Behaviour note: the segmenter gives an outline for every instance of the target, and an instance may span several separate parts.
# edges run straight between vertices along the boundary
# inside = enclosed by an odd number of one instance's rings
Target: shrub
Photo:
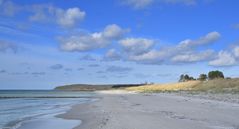
[[[197,80],[195,79],[194,78],[189,76],[190,75],[184,74],[186,75],[183,74],[181,75],[180,76],[179,82],[184,82],[192,80]]]
[[[207,80],[207,75],[205,74],[200,74],[198,80],[203,81]]]
[[[220,78],[224,78],[224,76],[222,72],[217,70],[215,71],[210,71],[208,74],[208,78],[211,80]]]

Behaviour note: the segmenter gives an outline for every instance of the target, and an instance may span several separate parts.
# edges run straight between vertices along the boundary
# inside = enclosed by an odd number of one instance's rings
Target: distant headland
[[[72,91],[89,91],[104,90],[118,89],[125,88],[133,87],[142,86],[146,84],[94,84],[96,85],[88,84],[72,84],[70,85],[58,86],[53,90],[57,90]]]

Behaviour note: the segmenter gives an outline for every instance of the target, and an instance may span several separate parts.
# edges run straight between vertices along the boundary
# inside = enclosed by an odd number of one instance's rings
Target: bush
[[[183,74],[181,75],[180,76],[179,82],[184,82],[192,80],[197,80],[195,79],[194,78],[189,76],[190,75],[184,74],[186,75]]]
[[[200,74],[198,80],[203,81],[207,80],[207,75],[205,74]]]
[[[208,74],[208,78],[211,80],[220,78],[224,78],[224,76],[222,72],[217,70],[215,71],[210,71]]]

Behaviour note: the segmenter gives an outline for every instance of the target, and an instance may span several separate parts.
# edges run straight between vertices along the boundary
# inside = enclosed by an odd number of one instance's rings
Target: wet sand
[[[71,110],[66,113],[59,116],[68,119],[80,120],[83,122],[78,126],[73,129],[239,129],[239,103],[233,103],[228,101],[224,102],[225,101],[212,100],[209,98],[186,96],[171,93],[147,94],[129,94],[118,92],[114,93],[108,92],[98,93],[99,100],[91,103],[81,104],[73,106]]]
[[[59,118],[52,116],[46,116],[48,117],[43,117],[36,119],[28,121],[24,123],[22,123],[22,125],[18,128],[16,129],[71,129],[77,126],[78,125],[80,125],[81,121],[79,120],[68,120],[60,118]]]

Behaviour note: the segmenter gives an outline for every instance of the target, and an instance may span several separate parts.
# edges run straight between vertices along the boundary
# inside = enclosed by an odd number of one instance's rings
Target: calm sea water
[[[4,90],[0,91],[0,129],[5,128],[15,128],[21,124],[22,122],[40,117],[51,114],[58,114],[63,113],[67,110],[73,105],[75,104],[88,102],[93,101],[93,98],[94,94],[90,92],[74,92],[52,91],[34,91],[18,90],[12,91]]]

